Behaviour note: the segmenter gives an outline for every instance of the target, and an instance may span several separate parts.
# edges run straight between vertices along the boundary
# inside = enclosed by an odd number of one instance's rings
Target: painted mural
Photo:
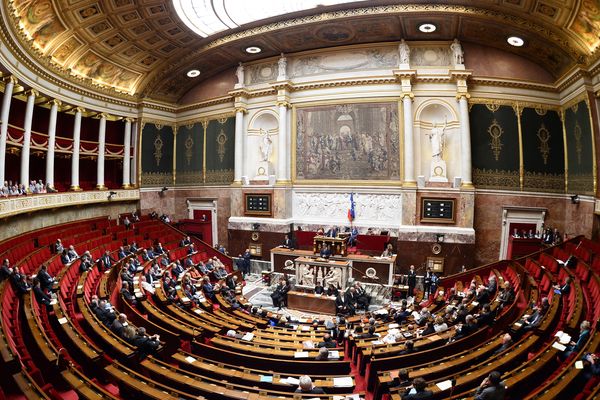
[[[54,37],[67,30],[60,21],[57,16],[51,0],[15,0],[13,4],[16,16],[19,17],[22,27],[26,33],[33,41],[34,45],[43,51]]]
[[[296,138],[296,179],[301,180],[400,180],[400,162],[397,102],[387,103],[364,103],[316,106],[297,109]]]

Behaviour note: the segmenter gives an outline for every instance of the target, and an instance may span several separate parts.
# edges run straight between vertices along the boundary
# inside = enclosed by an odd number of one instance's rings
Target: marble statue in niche
[[[430,138],[432,156],[431,165],[431,170],[430,181],[447,182],[446,171],[446,164],[443,158],[443,154],[445,143],[445,132],[447,125],[447,121],[445,121],[442,127],[437,124],[439,123],[434,123],[430,133],[426,135]]]
[[[398,48],[399,52],[400,66],[408,66],[410,62],[410,48],[403,38],[400,43]]]
[[[268,131],[261,129],[260,131],[262,136],[262,140],[260,145],[261,161],[268,162],[272,151],[272,140]]]
[[[235,88],[240,88],[244,87],[244,67],[242,63],[243,62],[239,62],[238,66],[236,70],[236,76],[238,81],[235,85]]]
[[[451,44],[450,48],[452,52],[453,56],[454,65],[463,65],[464,63],[464,57],[462,47],[458,39],[454,39],[453,43]]]
[[[278,75],[277,80],[280,81],[287,80],[287,58],[283,55],[285,54],[281,53],[281,56],[278,61]]]

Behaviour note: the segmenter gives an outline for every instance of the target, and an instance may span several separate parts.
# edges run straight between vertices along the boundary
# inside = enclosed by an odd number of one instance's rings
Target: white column
[[[278,158],[277,181],[288,181],[289,177],[287,175],[287,164],[289,163],[288,152],[288,134],[287,111],[287,103],[283,102],[279,102],[279,131],[278,154]]]
[[[410,185],[416,182],[414,174],[414,156],[413,133],[413,123],[412,100],[411,95],[406,92],[403,96],[403,102],[404,134],[404,182]]]
[[[50,116],[48,130],[48,143],[46,159],[46,184],[50,187],[54,188],[54,158],[56,135],[56,130],[57,116],[58,108],[60,104],[60,100],[53,100],[50,112]]]
[[[106,134],[106,116],[103,112],[100,116],[99,122],[98,145],[97,172],[97,184],[96,188],[100,190],[105,190],[106,188],[104,180],[105,164],[105,146],[106,142],[105,138]]]
[[[32,121],[36,95],[39,94],[34,90],[30,90],[28,94],[25,114],[23,144],[21,154],[20,183],[29,189],[29,165],[30,157],[31,137]]]
[[[17,82],[16,78],[10,76],[6,81],[1,111],[0,112],[0,185],[3,185],[5,180],[5,162],[6,148],[8,124],[9,113],[12,97],[14,86]]]
[[[125,118],[124,139],[124,147],[123,170],[123,188],[126,189],[130,187],[130,178],[131,144],[131,124],[132,120],[129,118]]]
[[[461,95],[459,101],[461,136],[461,162],[462,186],[471,187],[472,185],[471,137],[470,136],[470,123],[469,119],[467,95]]]
[[[234,172],[234,183],[241,183],[243,164],[243,148],[244,136],[243,132],[244,120],[244,116],[245,110],[242,108],[237,108],[235,116],[235,149]]]
[[[75,116],[73,138],[73,142],[71,174],[71,190],[77,191],[81,189],[79,185],[79,163],[80,143],[80,139],[81,121],[83,109],[79,107],[76,110]]]
[[[130,171],[131,171],[130,180],[130,186],[136,186],[137,184],[138,157],[139,136],[138,129],[138,123],[135,119],[132,124],[131,132],[133,141],[133,162],[131,162],[131,166]]]

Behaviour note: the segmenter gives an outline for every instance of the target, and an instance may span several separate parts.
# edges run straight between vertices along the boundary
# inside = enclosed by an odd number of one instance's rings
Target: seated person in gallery
[[[318,229],[316,233],[316,236],[324,236],[324,230],[322,227]]]
[[[329,284],[326,292],[327,296],[337,296],[339,291],[338,290],[335,286],[334,284]]]
[[[320,257],[325,259],[329,258],[332,254],[331,250],[331,246],[329,244],[327,245],[322,247],[321,251],[320,252]]]
[[[517,228],[515,228],[513,234],[513,238],[520,238],[520,236],[518,232]]]
[[[375,233],[373,229],[374,228],[369,227],[367,230],[366,235],[375,235]]]

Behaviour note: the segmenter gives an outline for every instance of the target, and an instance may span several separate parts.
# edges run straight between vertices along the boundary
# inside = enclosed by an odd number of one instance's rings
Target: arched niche
[[[259,109],[254,111],[250,110],[247,132],[247,144],[244,150],[246,157],[246,163],[243,175],[247,176],[251,179],[257,174],[257,166],[261,158],[260,148],[264,133],[268,133],[272,141],[272,149],[269,161],[274,169],[276,168],[278,155],[279,119],[278,115],[273,109]]]
[[[460,122],[458,118],[458,112],[455,102],[447,99],[435,98],[437,99],[428,99],[418,104],[415,111],[414,128],[414,136],[415,168],[416,176],[424,176],[426,181],[430,181],[431,175],[430,167],[432,160],[432,145],[429,135],[437,124],[438,128],[445,124],[443,153],[442,157],[446,164],[446,176],[450,184],[453,181],[454,177],[461,176],[460,149]]]

